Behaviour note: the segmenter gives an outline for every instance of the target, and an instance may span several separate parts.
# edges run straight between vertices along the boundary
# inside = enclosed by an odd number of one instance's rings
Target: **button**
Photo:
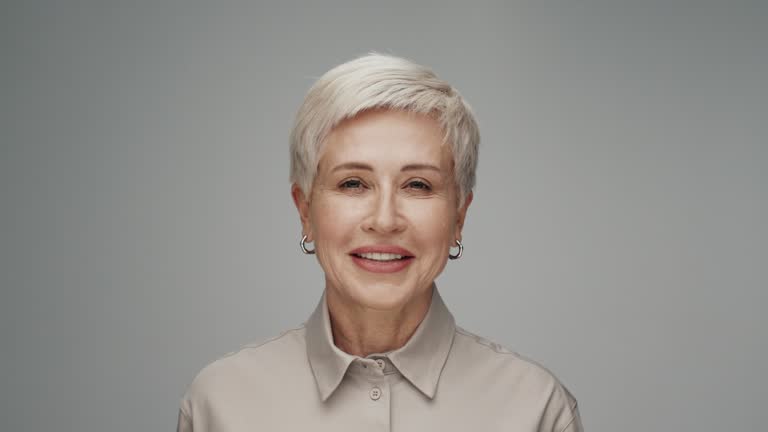
[[[385,365],[385,361],[382,359],[376,359],[376,362],[379,368],[384,369]]]
[[[382,393],[381,389],[377,387],[373,387],[370,392],[370,396],[372,400],[376,400],[380,399]]]

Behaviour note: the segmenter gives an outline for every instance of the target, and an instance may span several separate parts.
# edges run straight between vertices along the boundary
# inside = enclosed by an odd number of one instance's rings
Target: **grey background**
[[[4,1],[0,7],[0,343],[0,431],[146,431],[174,429],[179,398],[200,367],[243,343],[265,339],[306,319],[323,289],[319,265],[298,251],[300,226],[289,196],[287,138],[292,118],[312,80],[332,66],[373,49],[403,55],[430,66],[460,89],[476,110],[483,132],[478,186],[465,231],[466,257],[450,264],[437,283],[460,325],[546,364],[577,395],[589,431],[685,431],[765,430],[767,397],[768,173],[768,4],[756,1],[686,2],[559,1],[501,2],[350,2],[55,1]]]

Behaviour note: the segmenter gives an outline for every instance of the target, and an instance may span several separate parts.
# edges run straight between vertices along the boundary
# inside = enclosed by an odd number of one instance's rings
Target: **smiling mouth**
[[[412,256],[390,253],[370,252],[365,253],[352,253],[353,256],[364,259],[380,262],[384,262],[401,261],[413,258]]]

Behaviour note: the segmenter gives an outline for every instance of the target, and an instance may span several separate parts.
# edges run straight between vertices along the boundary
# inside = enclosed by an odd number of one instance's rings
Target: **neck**
[[[373,309],[357,303],[346,301],[332,289],[326,289],[326,300],[328,306],[334,343],[341,350],[349,354],[364,357],[376,353],[384,353],[395,350],[404,346],[416,330],[428,312],[431,302],[433,293],[431,289],[407,304],[399,308],[388,310],[381,310]]]

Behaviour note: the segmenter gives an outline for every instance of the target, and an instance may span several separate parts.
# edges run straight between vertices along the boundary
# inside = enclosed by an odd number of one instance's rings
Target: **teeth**
[[[380,253],[375,252],[371,253],[362,253],[357,255],[363,258],[372,260],[381,261],[385,261],[398,260],[403,258],[402,255],[387,253]]]

